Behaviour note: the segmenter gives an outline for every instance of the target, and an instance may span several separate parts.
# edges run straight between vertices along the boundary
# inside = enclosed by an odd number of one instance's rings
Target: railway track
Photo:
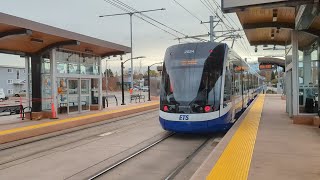
[[[88,180],[92,180],[96,179],[104,174],[108,173],[108,172],[117,167],[133,158],[142,153],[146,151],[156,145],[168,138],[175,134],[173,133],[169,133],[160,139],[148,145],[128,156],[115,163],[103,170],[96,174],[91,177],[88,178]]]
[[[145,152],[151,149],[157,145],[158,145],[176,134],[174,133],[168,133],[159,139],[145,146],[131,154],[110,165],[104,169],[86,179],[91,180],[100,179],[106,179],[102,176],[108,175],[107,174],[113,170],[115,170],[122,165],[140,155],[142,156],[144,152]],[[186,155],[185,159],[179,163],[168,173],[166,173],[167,175],[162,179],[169,180],[174,179],[179,172],[200,152],[208,143],[211,138],[212,140],[212,137],[208,137],[198,146],[193,150],[190,154]],[[165,158],[167,157],[162,157]]]
[[[91,129],[100,126],[115,123],[120,121],[129,119],[133,117],[135,117],[144,116],[144,115],[149,113],[156,112],[156,110],[148,110],[148,111],[131,115],[126,116],[124,117],[114,118],[114,120],[104,121],[91,124],[73,128],[64,130],[57,132],[47,134],[38,136],[39,137],[33,137],[15,142],[8,143],[0,145],[0,151],[9,149],[24,145],[30,144],[33,143],[40,141],[49,139],[72,133],[78,132],[84,130]]]
[[[206,139],[197,149],[195,149],[187,158],[186,156],[185,160],[181,163],[175,168],[171,171],[165,179],[166,180],[170,180],[174,179],[174,176],[175,178],[178,173],[179,175],[179,173],[193,158],[194,157],[202,150],[211,138]]]
[[[116,118],[115,120],[101,123],[92,125],[90,126],[77,129],[66,132],[61,132],[60,134],[56,134],[51,136],[40,138],[36,140],[28,142],[19,142],[8,146],[4,146],[0,147],[0,149],[1,153],[4,153],[4,151],[8,151],[8,153],[12,151],[12,150],[16,148],[20,148],[22,149],[14,150],[18,152],[21,151],[23,155],[16,155],[12,158],[5,160],[0,161],[0,166],[22,159],[48,151],[50,151],[53,149],[59,148],[83,140],[89,139],[95,137],[96,137],[96,138],[89,141],[90,142],[85,142],[85,144],[89,143],[103,137],[98,137],[97,136],[105,131],[106,130],[101,130],[91,132],[93,133],[88,133],[83,137],[76,138],[69,141],[64,142],[54,145],[48,147],[43,149],[36,150],[36,149],[31,152],[27,154],[24,154],[24,151],[27,149],[20,146],[30,146],[34,143],[40,143],[50,139],[62,137],[64,135],[81,132],[81,131],[93,129],[99,127],[97,126],[102,126],[130,119],[134,116],[132,115],[120,118]],[[113,131],[131,126],[132,126],[137,123],[139,123],[150,120],[150,118],[154,118],[158,116],[152,116],[149,118],[140,118],[144,120],[140,121],[134,122],[128,124],[123,127],[117,127],[113,128]],[[154,110],[153,110],[142,113],[136,114],[135,117],[142,117],[147,114],[149,114],[155,112]],[[6,154],[1,154],[1,155],[0,158],[5,155]],[[47,155],[49,154],[44,154]]]

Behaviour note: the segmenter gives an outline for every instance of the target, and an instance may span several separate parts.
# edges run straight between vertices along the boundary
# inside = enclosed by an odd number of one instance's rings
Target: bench
[[[1,114],[0,116],[8,116],[18,114],[22,114],[22,120],[24,120],[25,116],[25,109],[29,109],[28,108],[31,110],[27,113],[32,113],[31,107],[25,107],[25,108],[21,105],[10,105],[8,106],[1,106],[0,109],[0,113],[4,113],[7,112],[10,114]]]
[[[131,95],[130,96],[130,102],[131,104],[132,100],[136,100],[135,101],[137,104],[137,99],[139,99],[139,103],[141,99],[143,99],[145,103],[145,97],[146,96],[137,94],[133,94]]]

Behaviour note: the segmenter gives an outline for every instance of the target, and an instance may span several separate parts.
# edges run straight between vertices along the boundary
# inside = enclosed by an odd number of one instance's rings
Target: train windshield
[[[179,45],[179,46],[168,50],[165,57],[162,80],[161,95],[161,104],[178,106],[180,107],[177,113],[194,113],[193,107],[211,105],[216,110],[218,110],[219,106],[221,90],[221,84],[225,47],[223,44],[219,45],[212,49],[212,43],[206,43],[204,44],[195,44]]]

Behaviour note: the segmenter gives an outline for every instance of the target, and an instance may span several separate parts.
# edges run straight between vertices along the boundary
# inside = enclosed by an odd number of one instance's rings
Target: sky
[[[99,18],[100,15],[119,13],[123,13],[124,11],[113,6],[104,0],[32,0],[12,0],[1,2],[0,11],[12,15],[64,29],[130,47],[130,34],[129,15]],[[188,35],[208,34],[208,30],[204,25],[200,24],[199,19],[205,22],[209,20],[209,16],[213,14],[198,0],[189,1],[176,0],[197,17],[197,19],[190,14],[173,0],[120,0],[124,3],[138,10],[146,10],[164,8],[167,10],[144,13],[147,15],[173,29]],[[135,61],[134,69],[138,70],[141,65],[143,70],[149,65],[163,60],[164,54],[167,47],[179,43],[175,36],[169,34],[143,21],[136,17],[133,17],[133,56],[146,56],[145,59]],[[258,55],[267,55],[262,52],[254,53],[254,47],[250,47],[243,32],[239,32],[243,37],[242,41],[238,40],[234,46],[234,50],[241,56],[251,62],[255,62]],[[24,60],[16,56],[0,55],[0,64],[11,65],[24,65]],[[119,58],[111,58],[108,63],[108,68],[119,70],[120,62]],[[229,18],[228,21],[236,28],[241,27],[240,23],[235,14],[228,14]],[[158,26],[160,26],[175,35],[180,37],[183,36],[173,31],[154,22]],[[209,2],[212,7],[215,8],[214,0],[203,0],[203,2]],[[220,30],[225,29],[224,25],[218,25],[215,30]],[[181,42],[192,42],[193,40],[188,39]],[[128,53],[123,59],[127,59],[130,57]],[[103,60],[103,70],[105,67],[105,60]],[[202,37],[208,41],[209,37]],[[231,41],[225,41],[226,43],[231,44]],[[112,2],[117,0],[108,0]],[[220,4],[220,0],[216,1]]]

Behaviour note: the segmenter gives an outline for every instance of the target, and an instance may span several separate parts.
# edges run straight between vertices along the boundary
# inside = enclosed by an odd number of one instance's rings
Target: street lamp
[[[141,14],[147,12],[151,12],[156,11],[165,10],[165,8],[160,8],[162,9],[156,9],[141,11],[137,11],[125,13],[115,14],[105,15],[101,15],[98,17],[107,17],[114,16],[125,15],[129,15],[130,17],[130,35],[131,51],[131,58],[132,60],[133,58],[133,47],[132,43],[133,45],[132,34],[132,16],[135,14]],[[131,87],[133,87],[133,74],[131,74]],[[133,72],[133,62],[131,59],[131,71]]]
[[[132,63],[132,60],[136,59],[145,58],[145,56],[138,56],[140,57],[131,58],[126,60],[122,62],[121,63],[121,80],[122,96],[122,104],[120,105],[125,105],[124,98],[124,78],[123,74],[124,64],[125,63],[130,60],[131,60]],[[131,70],[131,74],[133,75],[132,69]],[[132,77],[131,81],[132,79],[133,81],[133,76]],[[133,85],[132,86],[133,88]]]
[[[159,63],[155,63],[149,66],[148,67],[148,101],[151,101],[150,88],[151,90],[150,85],[150,68],[154,65],[158,64],[162,64],[162,62],[157,62]]]

